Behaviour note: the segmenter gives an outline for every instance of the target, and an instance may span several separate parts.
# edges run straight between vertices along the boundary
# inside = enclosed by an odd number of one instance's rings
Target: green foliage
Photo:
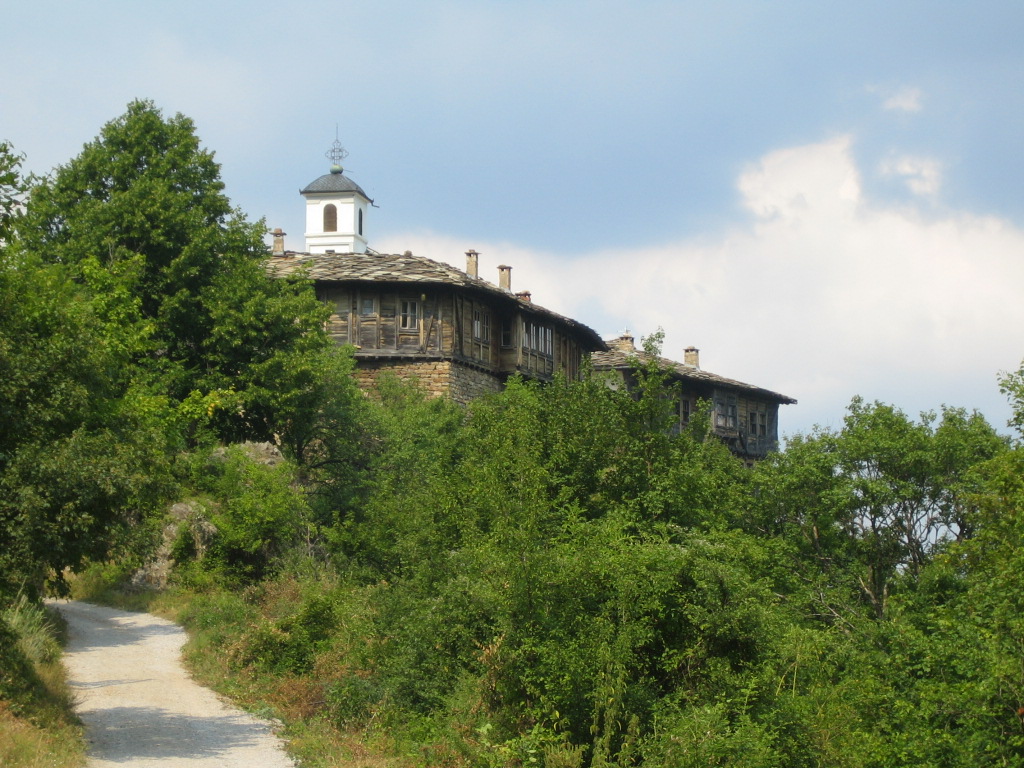
[[[223,636],[212,623],[203,644],[218,643],[240,679],[278,680],[295,707],[351,734],[387,729],[399,751],[424,764],[587,766],[924,766],[1018,765],[1024,757],[1020,715],[1022,702],[1019,514],[1024,464],[978,415],[954,409],[913,421],[889,406],[854,402],[843,430],[795,438],[783,453],[748,471],[699,430],[675,434],[661,427],[662,393],[654,386],[636,396],[594,381],[535,384],[512,379],[505,391],[461,409],[384,379],[360,426],[367,459],[357,504],[313,517],[343,575],[323,580],[323,564],[287,576],[277,553],[278,576],[250,588]],[[223,513],[226,498],[252,481],[222,465],[205,481],[213,518]],[[882,612],[863,587],[875,567],[886,569]]]
[[[696,700],[714,701],[718,687],[742,684],[770,657],[778,629],[769,609],[775,600],[761,574],[770,567],[766,553],[750,535],[724,530],[737,513],[720,507],[740,498],[741,466],[717,445],[691,433],[673,436],[667,428],[662,392],[652,385],[635,398],[595,380],[542,386],[512,379],[503,393],[474,403],[467,415],[386,382],[376,426],[382,435],[363,516],[348,519],[349,557],[389,582],[378,594],[377,634],[382,638],[368,685],[391,707],[427,714],[451,707],[475,724],[479,749],[490,758],[535,760],[547,750],[576,761],[587,749],[593,764],[629,761],[652,724],[659,701],[685,687]]]
[[[0,699],[14,708],[16,715],[31,706],[35,699],[41,695],[42,684],[20,642],[18,634],[9,626],[5,618],[0,617],[0,688]]]
[[[22,592],[9,606],[0,611],[0,617],[13,632],[17,639],[17,645],[31,663],[38,664],[57,661],[61,654],[61,648],[56,637],[56,629],[51,618],[42,605],[31,601]]]
[[[104,559],[121,540],[128,526],[140,521],[147,510],[162,499],[169,489],[168,434],[159,415],[160,404],[119,384],[117,371],[124,361],[109,345],[87,299],[64,275],[60,267],[42,265],[32,257],[9,252],[0,264],[0,512],[0,591],[13,589],[25,581],[36,586],[50,570],[59,575],[65,567],[77,567],[87,558]]]
[[[1000,390],[1009,399],[1012,409],[1012,416],[1009,422],[1009,426],[1014,427],[1020,435],[1024,435],[1024,362],[1017,371],[1000,373],[999,382]]]
[[[74,766],[83,764],[84,743],[80,726],[72,711],[73,697],[67,686],[60,660],[61,651],[53,618],[43,606],[22,594],[0,608],[0,764],[14,768],[39,765]]]
[[[182,414],[192,418],[192,438],[206,429],[224,442],[278,439],[299,458],[344,415],[354,385],[339,385],[338,369],[344,370],[323,329],[326,311],[305,282],[271,279],[264,270],[263,222],[249,223],[229,205],[213,154],[201,147],[191,121],[180,114],[166,119],[151,102],[135,101],[74,159],[31,189],[27,214],[17,222],[18,247],[50,263],[63,264],[87,289],[94,315],[103,322],[106,342],[133,364],[110,373],[137,379],[184,406]],[[193,406],[199,401],[207,407],[204,414]]]
[[[0,141],[0,244],[7,240],[11,232],[15,218],[20,212],[27,185],[21,176],[20,169],[24,157],[15,153],[11,145],[5,141]]]
[[[252,582],[269,575],[279,558],[303,541],[308,541],[316,536],[309,508],[303,495],[295,486],[294,467],[288,461],[269,465],[250,455],[250,449],[245,446],[234,446],[226,449],[216,449],[199,467],[193,479],[196,489],[207,494],[210,501],[204,519],[187,521],[180,531],[173,555],[180,561],[195,560],[194,567],[230,581]],[[210,526],[209,533],[198,532],[209,539],[198,547],[194,544],[195,526]]]
[[[249,223],[229,205],[212,153],[201,148],[191,121],[180,115],[166,119],[151,102],[136,101],[51,178],[33,181],[24,215],[13,215],[26,185],[18,176],[19,159],[0,144],[0,594],[24,584],[36,589],[46,576],[106,558],[127,546],[141,553],[150,543],[148,521],[174,491],[173,469],[181,450],[217,441],[270,440],[303,465],[330,505],[349,505],[359,489],[350,468],[359,431],[357,413],[360,407],[347,353],[335,349],[324,332],[325,309],[306,282],[272,279],[266,274],[262,223]],[[218,555],[227,566],[237,565],[254,577],[300,534],[291,515],[300,505],[257,476],[232,478],[253,488],[224,500]],[[268,510],[253,499],[267,492]]]
[[[970,535],[969,499],[974,483],[971,469],[1006,450],[1006,444],[979,414],[945,408],[937,426],[934,414],[925,414],[915,423],[897,409],[880,403],[867,404],[855,397],[840,432],[822,430],[792,439],[786,451],[762,463],[756,471],[758,493],[751,498],[752,519],[757,530],[781,537],[792,545],[800,575],[811,585],[823,616],[837,619],[860,604],[867,606],[878,619],[884,615],[891,590],[904,575],[919,576],[938,545]]]

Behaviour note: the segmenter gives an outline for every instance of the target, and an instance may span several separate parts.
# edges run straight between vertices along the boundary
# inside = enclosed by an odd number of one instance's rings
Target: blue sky
[[[40,174],[69,159],[133,98],[151,98],[167,113],[186,113],[221,164],[229,196],[247,214],[288,231],[288,247],[302,249],[303,207],[297,190],[327,170],[326,152],[337,130],[350,155],[345,169],[378,203],[366,225],[371,247],[383,251],[408,250],[463,266],[465,249],[477,249],[483,274],[512,263],[514,289],[531,289],[535,301],[581,320],[609,338],[628,328],[639,337],[664,328],[666,355],[679,359],[685,346],[698,345],[707,370],[784,392],[800,400],[781,415],[784,433],[838,425],[853,394],[893,403],[913,415],[945,405],[979,408],[1000,428],[1010,412],[995,379],[1024,359],[1024,150],[1024,45],[1024,7],[1018,2],[557,2],[191,2],[14,3],[3,0],[5,77],[0,82],[0,136],[26,155],[26,167]]]

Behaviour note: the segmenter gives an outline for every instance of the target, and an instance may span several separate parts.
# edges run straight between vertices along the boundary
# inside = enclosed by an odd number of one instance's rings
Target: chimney
[[[272,230],[273,240],[272,255],[277,256],[284,256],[284,240],[285,234],[282,229],[278,227]]]
[[[507,292],[511,292],[511,266],[503,265],[498,266],[499,276],[499,288]]]
[[[684,349],[684,363],[689,366],[699,369],[699,349],[695,347],[691,346]]]
[[[471,278],[478,278],[478,260],[479,254],[475,250],[471,249],[465,252],[467,261],[466,272]]]
[[[616,350],[629,353],[636,351],[635,346],[635,337],[627,330],[619,337],[609,342],[609,346]]]
[[[522,301],[527,302],[532,302],[532,295],[530,291],[521,291],[515,293],[516,298]]]

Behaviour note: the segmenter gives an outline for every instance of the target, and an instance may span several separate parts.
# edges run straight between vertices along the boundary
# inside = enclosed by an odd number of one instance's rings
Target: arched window
[[[333,204],[327,204],[323,210],[323,226],[324,232],[333,232],[337,231],[337,207]]]
[[[363,235],[363,210],[359,208],[358,213],[358,227],[357,231],[360,236]]]

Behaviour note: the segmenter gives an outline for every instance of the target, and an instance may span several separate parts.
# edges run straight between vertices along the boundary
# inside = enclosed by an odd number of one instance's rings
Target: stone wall
[[[450,395],[453,400],[461,404],[467,404],[471,401],[485,395],[498,392],[504,388],[502,382],[492,374],[470,367],[452,363]]]
[[[432,397],[448,396],[460,404],[465,404],[484,395],[500,391],[503,385],[498,378],[488,373],[447,360],[415,361],[391,361],[383,360],[363,361],[357,359],[354,376],[359,387],[365,391],[373,388],[379,375],[386,371],[404,383],[412,383],[424,390]]]
[[[450,394],[452,362],[447,360],[427,361],[363,361],[358,359],[353,374],[359,387],[365,391],[373,388],[379,375],[386,371],[404,383],[414,383],[433,397]]]

